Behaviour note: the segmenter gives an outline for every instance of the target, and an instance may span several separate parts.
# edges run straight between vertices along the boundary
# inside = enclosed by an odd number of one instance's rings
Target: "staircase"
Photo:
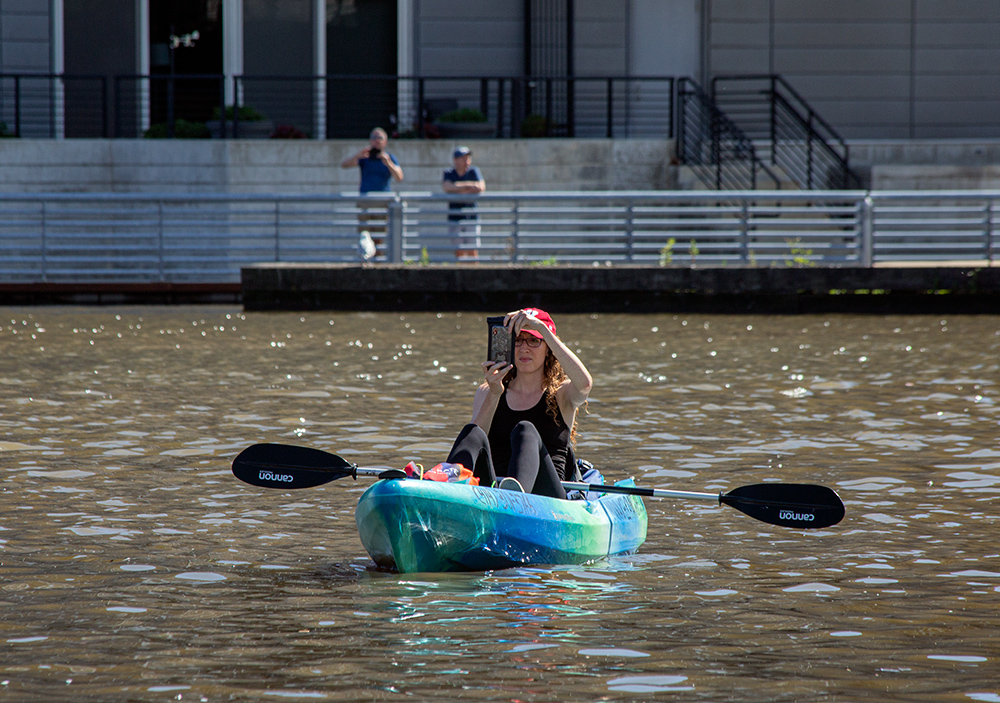
[[[677,156],[681,163],[687,166],[704,185],[719,190],[732,190],[779,189],[781,184],[780,177],[757,156],[754,144],[746,134],[716,106],[715,102],[691,78],[680,78],[678,84]]]
[[[850,169],[848,146],[840,136],[780,75],[737,75],[713,77],[711,96],[718,109],[727,115],[755,145],[759,157],[773,168],[782,172],[802,190],[820,189],[825,190],[857,189],[863,187],[861,179]]]
[[[863,187],[860,178],[850,169],[848,147],[842,138],[779,75],[753,75],[749,76],[718,76],[713,79],[711,93],[707,93],[689,77],[678,80],[677,154],[679,159],[706,186],[720,190],[785,189],[822,190],[857,189]]]

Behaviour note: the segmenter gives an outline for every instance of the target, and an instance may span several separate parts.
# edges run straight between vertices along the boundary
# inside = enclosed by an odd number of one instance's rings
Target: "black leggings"
[[[535,426],[531,422],[523,421],[515,426],[511,433],[511,459],[504,475],[517,479],[525,491],[540,495],[565,499],[566,495],[559,476]],[[487,434],[476,424],[468,424],[460,432],[449,454],[447,462],[459,463],[473,470],[475,476],[479,478],[481,486],[493,486],[498,478],[493,463]]]

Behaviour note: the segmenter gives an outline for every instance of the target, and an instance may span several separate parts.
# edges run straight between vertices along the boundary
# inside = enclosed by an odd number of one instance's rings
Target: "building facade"
[[[135,136],[172,116],[208,123],[227,105],[241,104],[317,138],[364,135],[371,125],[391,123],[401,134],[426,120],[425,106],[437,99],[445,107],[486,107],[495,111],[506,100],[537,99],[573,106],[586,101],[588,86],[553,88],[482,83],[482,78],[690,76],[706,87],[719,74],[780,74],[846,139],[1000,138],[1000,3],[995,0],[844,0],[834,3],[817,0],[471,0],[459,4],[446,0],[0,0],[0,120],[9,123],[16,101],[21,136],[93,136],[93,123],[113,124],[113,136]],[[417,76],[443,79],[421,83],[406,79]],[[627,89],[641,94],[638,82]]]

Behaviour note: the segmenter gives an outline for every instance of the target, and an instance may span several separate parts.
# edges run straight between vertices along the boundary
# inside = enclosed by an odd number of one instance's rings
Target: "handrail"
[[[358,262],[359,229],[367,228],[379,244],[375,262],[455,262],[457,248],[467,250],[473,238],[481,262],[538,263],[613,263],[656,266],[835,266],[868,267],[888,262],[960,260],[986,266],[1000,259],[1000,191],[923,191],[903,192],[752,190],[710,191],[494,192],[475,196],[479,220],[458,226],[448,219],[451,196],[441,193],[394,193],[370,197],[361,205],[358,194],[310,195],[139,193],[0,193],[0,275],[4,282],[237,282],[241,266],[265,262]]]
[[[861,179],[849,166],[849,146],[839,134],[782,76],[774,74],[738,74],[716,76],[712,80],[712,95],[715,100],[734,105],[730,112],[734,119],[739,121],[738,112],[732,100],[726,101],[722,97],[736,98],[749,95],[764,95],[769,106],[768,115],[768,127],[766,132],[756,132],[745,123],[743,128],[756,138],[770,142],[772,162],[777,164],[780,142],[777,125],[780,107],[782,116],[790,118],[802,133],[801,139],[796,136],[785,140],[786,148],[795,150],[798,144],[805,143],[807,165],[805,173],[797,173],[793,162],[789,175],[799,182],[799,186],[811,189],[816,187],[816,175],[813,148],[818,147],[835,169],[829,183],[825,177],[823,187],[836,184],[844,188],[861,187]],[[766,82],[766,90],[736,89],[728,91],[723,86],[727,84]]]
[[[719,189],[757,189],[757,171],[763,171],[771,180],[774,188],[780,188],[780,178],[757,157],[753,143],[747,136],[716,104],[693,79],[686,77],[678,80],[678,104],[677,153],[680,161],[693,169],[700,177],[708,175],[706,185]],[[705,154],[704,143],[707,139],[711,146],[709,152]],[[694,108],[689,110],[693,98]]]

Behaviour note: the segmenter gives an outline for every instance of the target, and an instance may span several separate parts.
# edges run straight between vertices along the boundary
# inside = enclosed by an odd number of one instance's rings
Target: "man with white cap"
[[[480,225],[476,202],[450,202],[448,218],[449,224],[449,234],[456,240],[456,258],[460,260],[477,260],[480,241]],[[476,195],[485,191],[485,181],[477,167],[471,165],[472,152],[467,146],[458,146],[453,153],[454,168],[445,170],[443,175],[442,188],[446,193]]]

